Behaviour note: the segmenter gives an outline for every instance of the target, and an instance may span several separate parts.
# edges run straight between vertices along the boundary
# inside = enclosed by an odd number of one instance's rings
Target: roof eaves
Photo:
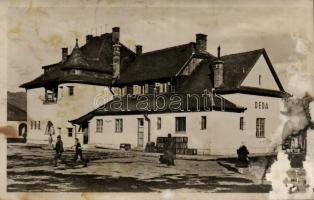
[[[266,61],[270,70],[271,70],[271,72],[279,88],[282,92],[286,92],[285,91],[281,83],[279,78],[278,77],[276,72],[271,62],[265,49],[263,49],[263,54]]]
[[[254,95],[261,96],[267,96],[271,97],[284,98],[288,96],[290,96],[292,95],[284,91],[280,91],[265,89],[253,87],[241,86],[242,87],[230,88],[232,89],[226,88],[227,89],[223,88],[217,89],[216,88],[215,93],[222,94],[231,94],[238,93]]]

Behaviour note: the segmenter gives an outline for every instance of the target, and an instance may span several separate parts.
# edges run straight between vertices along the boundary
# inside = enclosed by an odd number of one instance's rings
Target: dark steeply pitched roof
[[[242,82],[251,70],[257,61],[259,57],[263,54],[263,49],[260,49],[252,51],[233,54],[220,57],[223,62],[223,68],[224,72],[223,79],[223,84],[220,88],[229,88],[227,89],[235,88],[239,87]]]
[[[205,90],[211,91],[213,87],[213,84],[212,77],[208,75],[211,73],[210,70],[210,60],[213,58],[205,60],[204,60],[199,63],[199,64],[195,69],[190,76],[186,77],[182,77],[180,81],[181,83],[180,90],[183,91],[190,93],[201,93]]]
[[[20,109],[26,111],[27,109],[27,100],[26,93],[24,92],[7,92],[7,102]]]
[[[163,79],[167,79],[175,76],[178,72],[191,57],[195,50],[195,44],[191,42],[191,43],[181,45],[163,49],[145,53],[135,57],[128,67],[122,72],[120,78],[116,83],[116,85],[121,85],[133,83],[142,83],[147,81],[151,81]]]
[[[92,84],[101,85],[107,85],[111,84],[112,80],[111,73],[112,75],[112,61],[113,49],[112,34],[107,33],[100,36],[96,36],[91,38],[86,44],[79,48],[77,44],[72,52],[67,58],[65,62],[60,62],[42,67],[46,69],[50,68],[50,70],[31,81],[23,84],[19,87],[30,88],[41,87],[46,84],[62,83],[67,82],[76,82]],[[87,71],[93,71],[98,73],[102,73],[104,78],[96,77],[89,75],[85,74],[79,75],[69,75],[64,73],[64,70],[68,70],[71,69],[79,69]],[[126,62],[128,58],[126,57],[133,57],[135,53],[120,43],[121,47],[120,49],[121,53],[120,53],[122,62]]]
[[[222,89],[232,89],[240,87],[242,83],[256,63],[259,58],[263,55],[274,77],[277,84],[281,91],[285,91],[284,90],[270,61],[265,50],[266,49],[257,49],[257,50],[227,55],[221,57],[221,59],[224,63],[223,64],[224,73],[223,78],[224,78],[223,85],[219,88]]]
[[[72,52],[66,61],[64,65],[66,66],[64,67],[71,66],[75,66],[80,67],[78,66],[87,67],[89,66],[84,56],[79,48],[78,43],[78,39],[76,39],[76,44],[72,51]]]
[[[110,85],[111,83],[111,76],[107,75],[107,77],[103,78],[90,76],[86,75],[64,75],[61,70],[55,70],[55,73],[50,76],[46,76],[42,75],[31,81],[20,86],[29,89],[31,88],[42,87],[45,85],[59,84],[64,83],[84,83],[94,85]]]
[[[224,63],[223,64],[224,81],[223,85],[215,90],[215,92],[220,94],[241,93],[277,97],[285,97],[290,95],[285,92],[269,59],[264,49],[260,49],[252,51],[228,55],[221,57],[221,59]],[[215,58],[209,58],[211,59],[206,59],[201,62],[190,76],[186,77],[182,80],[181,85],[185,92],[202,92],[206,89],[210,92],[213,88],[214,81],[213,72],[211,66]],[[280,89],[280,91],[265,89],[258,88],[246,87],[241,86],[243,81],[249,73],[254,66],[256,62],[261,55],[265,55],[264,56],[277,83]]]
[[[115,99],[96,109],[84,115],[79,118],[70,121],[71,123],[80,124],[88,121],[95,116],[113,115],[124,114],[122,115],[136,114],[153,113],[186,112],[195,111],[193,112],[202,111],[210,111],[212,107],[215,111],[222,111],[222,99],[224,103],[224,107],[223,111],[232,112],[244,112],[245,108],[239,107],[233,103],[219,96],[213,96],[214,104],[211,108],[211,97],[207,96],[206,95],[204,99],[203,93],[194,94],[190,98],[186,92],[186,94],[180,93],[172,94],[174,93],[167,93],[165,94],[161,94],[165,100],[165,104],[164,109],[156,106],[156,101],[158,106],[162,105],[157,98],[158,94],[156,96],[152,94],[151,95],[135,96],[124,97]],[[122,107],[118,109],[114,109],[116,104],[121,104],[118,102],[122,102]],[[179,108],[177,104],[173,104],[174,101],[181,101]],[[200,100],[197,104],[196,97]],[[149,102],[144,104],[138,102]],[[176,107],[176,109],[172,108]]]
[[[14,93],[10,92],[7,92],[7,120],[10,121],[26,121],[27,119],[27,102],[26,93],[24,92],[18,92]]]

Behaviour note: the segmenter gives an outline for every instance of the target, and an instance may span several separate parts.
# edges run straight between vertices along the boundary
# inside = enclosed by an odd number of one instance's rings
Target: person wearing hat
[[[59,134],[57,137],[57,141],[54,149],[55,151],[54,167],[58,167],[57,166],[58,159],[61,159],[62,154],[64,151],[63,147],[63,143],[61,139],[61,137]]]

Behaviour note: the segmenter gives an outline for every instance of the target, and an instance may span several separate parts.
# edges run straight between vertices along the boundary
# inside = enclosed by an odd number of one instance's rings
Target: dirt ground
[[[255,159],[251,162],[250,167],[245,169],[240,169],[235,167],[233,159],[225,159],[205,161],[197,160],[189,160],[177,159],[174,166],[169,167],[159,163],[158,157],[144,155],[138,152],[131,151],[127,152],[118,150],[90,149],[84,151],[84,156],[90,160],[87,167],[79,163],[72,166],[71,160],[74,154],[74,150],[66,150],[63,156],[65,163],[59,163],[59,167],[53,167],[51,160],[54,154],[53,150],[49,149],[45,146],[28,146],[24,144],[8,144],[8,151],[7,174],[8,180],[7,191],[10,192],[116,192],[140,192],[161,191],[167,189],[190,191],[215,192],[269,192],[271,189],[271,184],[261,181],[266,163],[263,157]]]

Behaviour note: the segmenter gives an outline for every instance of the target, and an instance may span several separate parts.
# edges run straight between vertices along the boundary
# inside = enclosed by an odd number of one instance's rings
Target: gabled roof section
[[[280,97],[280,98],[290,96],[290,94],[286,93],[283,88],[275,71],[264,49],[260,49],[252,51],[228,55],[221,57],[221,59],[224,63],[223,64],[224,82],[222,86],[215,89],[215,92],[221,94],[226,94],[239,93],[259,95],[263,96]],[[181,82],[181,92],[190,92],[188,93],[202,92],[205,90],[211,91],[214,87],[214,78],[212,68],[212,64],[215,58],[210,58],[202,60],[196,68],[194,72],[188,77],[181,78],[179,81]],[[252,69],[259,58],[259,57],[263,55],[280,89],[280,91],[265,89],[258,88],[246,87],[241,86],[243,81]]]
[[[175,76],[178,72],[191,57],[195,51],[195,44],[191,42],[191,43],[181,45],[163,49],[149,52],[136,56],[132,62],[126,68],[121,74],[120,79],[116,83],[116,85],[121,85],[135,83],[140,83],[157,80],[164,79],[168,79]]]
[[[224,88],[229,89],[236,88],[240,86],[242,82],[254,66],[258,59],[263,53],[263,49],[259,49],[257,50],[233,54],[222,56],[221,59],[223,62],[223,83],[221,87],[219,88]]]
[[[257,50],[227,55],[221,57],[221,59],[224,63],[223,64],[223,68],[224,72],[223,79],[224,79],[223,84],[220,88],[220,89],[225,90],[239,88],[244,80],[255,65],[257,61],[263,54],[270,70],[280,90],[284,92],[284,90],[280,81],[273,67],[265,50],[266,49],[257,49]]]

